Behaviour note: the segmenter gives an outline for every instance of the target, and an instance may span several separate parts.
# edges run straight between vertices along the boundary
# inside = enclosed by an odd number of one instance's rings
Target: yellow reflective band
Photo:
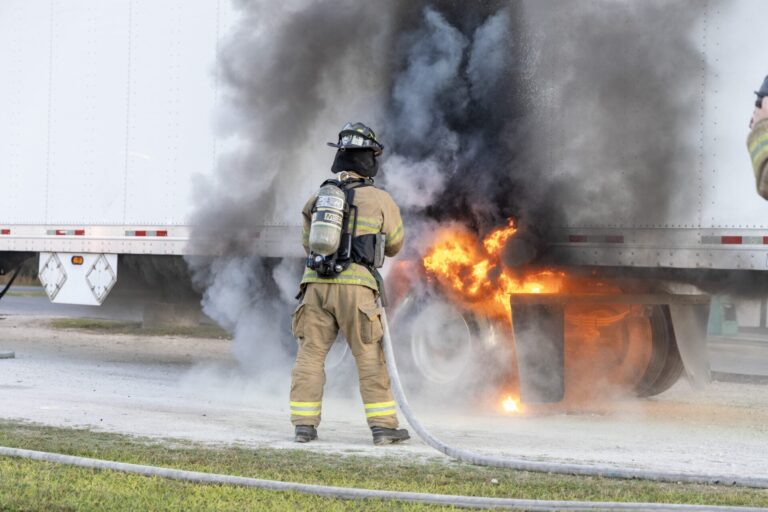
[[[380,223],[380,218],[376,217],[363,217],[361,216],[357,218],[358,222],[367,223],[365,224],[378,226]]]
[[[369,271],[357,265],[353,265],[347,270],[335,277],[331,278],[320,277],[317,272],[307,268],[304,272],[301,283],[327,283],[348,284],[365,286],[378,291],[378,284]]]
[[[322,411],[319,410],[315,411],[291,411],[291,414],[295,416],[318,416],[322,413],[320,412]]]
[[[370,412],[366,413],[366,417],[375,417],[380,416],[393,415],[397,412],[393,409],[385,411],[378,411]]]
[[[325,281],[332,281],[333,279],[344,278],[358,278],[362,280],[373,280],[372,275],[368,272],[355,272],[349,269],[343,272],[334,278],[322,278]],[[312,278],[316,277],[320,278],[320,276],[318,276],[317,272],[309,269],[304,273],[304,278]]]
[[[322,402],[292,402],[294,401],[290,402],[290,406],[295,407],[317,407],[321,406]]]
[[[325,283],[346,284],[359,285],[366,286],[374,290],[378,290],[378,286],[375,280],[365,280],[357,278],[351,278],[347,279],[343,278],[306,278],[302,280],[302,283]]]
[[[359,218],[358,217],[356,227],[356,232],[358,233],[362,232],[371,234],[375,234],[381,232],[381,223],[375,219],[371,219],[370,221]],[[353,219],[348,222],[348,229],[352,230],[354,226]]]
[[[756,149],[751,153],[753,164],[758,165],[768,156],[768,140],[759,145],[758,145]]]
[[[376,234],[380,232],[379,228],[377,227],[371,227],[358,225],[356,231],[357,234],[363,233],[368,234]]]
[[[387,235],[387,241],[386,239],[387,244],[397,243],[404,235],[404,227],[402,223],[391,233]]]
[[[370,409],[388,407],[393,407],[397,404],[393,401],[388,401],[390,402],[374,403],[368,403],[364,404],[365,408],[366,409]]]

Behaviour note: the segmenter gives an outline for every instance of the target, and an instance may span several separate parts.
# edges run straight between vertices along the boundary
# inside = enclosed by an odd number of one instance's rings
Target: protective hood
[[[374,151],[367,149],[348,149],[337,151],[335,159],[331,169],[333,173],[338,173],[344,171],[354,172],[364,177],[374,178],[378,171],[378,160],[374,155]]]

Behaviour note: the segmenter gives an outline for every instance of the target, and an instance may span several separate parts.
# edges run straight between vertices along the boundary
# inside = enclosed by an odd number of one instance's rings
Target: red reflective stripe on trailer
[[[129,230],[125,232],[125,236],[146,237],[164,237],[168,236],[168,230],[137,230],[133,231]]]
[[[79,236],[83,236],[85,235],[85,231],[84,229],[74,230],[74,235]]]
[[[11,234],[11,230],[9,229],[3,229],[1,230],[0,231],[0,235],[9,235]]]
[[[740,236],[722,236],[721,239],[721,244],[730,245],[741,245],[743,242],[743,238]]]
[[[768,236],[764,236],[763,239],[763,245],[768,245]]]
[[[57,236],[61,236],[66,235],[66,231],[64,230],[55,230],[55,235]]]
[[[584,235],[570,235],[568,241],[572,243],[584,243],[588,241],[588,237]]]

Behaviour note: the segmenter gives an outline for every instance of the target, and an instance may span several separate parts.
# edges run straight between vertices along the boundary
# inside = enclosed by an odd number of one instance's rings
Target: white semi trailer
[[[190,232],[189,219],[193,209],[193,185],[196,176],[208,176],[214,171],[219,141],[213,129],[217,100],[216,52],[235,16],[229,1],[184,2],[180,0],[153,2],[139,0],[51,2],[13,0],[0,4],[0,113],[0,169],[4,194],[0,206],[0,268],[10,270],[22,255],[39,254],[39,276],[52,302],[101,305],[118,277],[117,255],[184,255]]]
[[[195,177],[212,175],[221,147],[213,122],[220,100],[216,63],[218,50],[235,17],[229,1],[187,2],[180,0],[46,1],[4,0],[0,7],[0,175],[4,189],[0,203],[0,270],[11,270],[22,258],[39,254],[39,277],[52,302],[100,305],[118,279],[118,255],[184,255],[188,249]],[[737,0],[724,9],[714,2],[692,36],[702,55],[700,82],[692,85],[691,93],[700,98],[700,109],[688,138],[700,150],[685,186],[665,191],[679,208],[660,210],[635,204],[632,211],[644,210],[642,220],[616,210],[609,217],[588,215],[595,209],[595,196],[572,194],[566,209],[577,213],[548,240],[548,260],[574,268],[667,269],[664,283],[675,282],[675,272],[700,272],[705,280],[709,270],[768,272],[768,204],[756,195],[745,142],[752,92],[766,72],[760,0]],[[298,225],[265,225],[255,234],[256,248],[265,256],[301,256]],[[692,322],[691,314],[674,304],[695,304],[702,301],[642,292],[629,302],[660,307],[672,304],[672,314],[657,309],[650,317],[655,329],[670,338],[669,321]],[[707,378],[706,354],[700,329],[688,336],[679,324],[676,340],[688,373],[699,381]],[[683,367],[667,368],[662,360],[656,382],[645,383],[645,394],[657,392],[679,375]],[[534,308],[543,307],[540,300],[520,298],[515,308]],[[626,190],[619,192],[641,204],[643,197]],[[673,351],[668,340],[659,350]],[[562,391],[542,392],[552,398]]]

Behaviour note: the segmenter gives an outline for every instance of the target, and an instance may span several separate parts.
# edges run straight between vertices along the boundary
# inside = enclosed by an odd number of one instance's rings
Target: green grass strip
[[[421,462],[392,456],[366,457],[350,454],[322,454],[305,450],[252,449],[239,446],[214,447],[173,440],[162,441],[74,429],[60,429],[5,421],[0,423],[0,445],[132,463],[266,479],[348,487],[463,495],[549,500],[647,502],[768,507],[768,491],[720,486],[654,483],[650,482],[552,475],[477,467],[455,463],[439,458]],[[180,510],[227,510],[239,508],[356,510],[361,504],[295,494],[221,486],[207,486],[27,461],[0,458],[0,510]],[[433,506],[370,502],[371,510],[440,510]]]
[[[84,318],[58,318],[50,321],[49,326],[55,329],[72,330],[102,334],[120,334],[142,336],[171,336],[201,338],[207,338],[230,339],[231,337],[225,330],[215,325],[203,324],[194,327],[182,326],[169,326],[143,327],[141,322],[130,322]]]

